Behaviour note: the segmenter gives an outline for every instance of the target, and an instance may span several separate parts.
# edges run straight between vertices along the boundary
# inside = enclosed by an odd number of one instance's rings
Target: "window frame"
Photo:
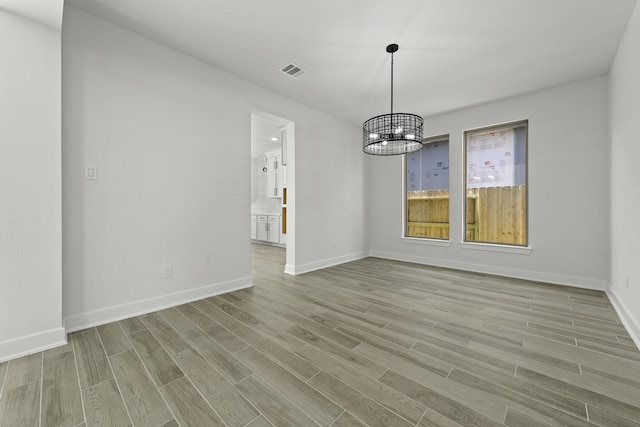
[[[514,250],[518,253],[521,248],[525,250],[530,249],[530,222],[529,207],[530,209],[529,196],[530,192],[529,185],[529,119],[518,120],[464,130],[462,135],[463,163],[462,174],[463,172],[463,196],[464,198],[462,216],[462,236],[461,247],[468,249],[473,249],[477,246],[480,249],[492,250],[491,248],[500,252]],[[524,135],[525,139],[524,148],[524,159],[525,169],[524,178],[526,191],[525,200],[525,239],[524,244],[492,242],[477,240],[467,240],[467,207],[468,199],[467,194],[468,190],[467,183],[468,172],[467,153],[467,137],[471,134],[480,133],[509,128],[516,128],[524,126]],[[501,251],[499,248],[505,248]]]
[[[408,191],[408,155],[412,153],[403,154],[403,166],[402,195],[403,199],[402,206],[402,218],[403,216],[401,241],[408,243],[422,244],[421,243],[437,246],[451,246],[451,176],[450,172],[451,148],[451,141],[449,133],[430,136],[423,138],[423,145],[446,141],[448,145],[447,156],[447,162],[449,169],[449,173],[447,179],[447,189],[449,192],[449,207],[448,214],[449,238],[421,237],[408,235],[408,199],[407,195]]]

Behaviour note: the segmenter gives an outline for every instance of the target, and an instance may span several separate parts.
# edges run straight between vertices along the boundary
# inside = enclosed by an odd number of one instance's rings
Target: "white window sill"
[[[528,255],[532,253],[533,249],[532,247],[515,246],[507,245],[494,244],[484,243],[480,243],[460,242],[460,247],[463,249],[484,251],[506,253],[518,254],[523,255]]]
[[[426,238],[404,237],[400,238],[401,243],[407,243],[411,244],[431,246],[442,247],[451,247],[452,243],[450,240],[443,240]]]

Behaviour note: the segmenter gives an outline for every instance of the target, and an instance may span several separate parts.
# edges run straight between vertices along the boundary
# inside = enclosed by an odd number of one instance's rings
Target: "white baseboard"
[[[189,290],[133,302],[67,317],[63,320],[67,332],[71,332],[139,315],[145,314],[167,308],[197,300],[238,290],[248,288],[253,286],[253,281],[252,277],[247,277],[241,279],[215,284]]]
[[[289,264],[285,265],[285,273],[293,275],[297,275],[321,269],[330,267],[364,258],[370,255],[367,250],[360,252],[314,262],[295,266]]]
[[[295,266],[294,266],[290,264],[285,264],[285,266],[284,273],[292,275],[295,275]]]
[[[594,290],[605,291],[607,286],[607,281],[576,276],[571,276],[544,272],[525,270],[496,266],[490,266],[447,259],[424,257],[381,251],[371,251],[369,256],[415,263],[455,269],[480,273],[489,274],[542,282]]]
[[[623,300],[619,298],[613,289],[610,289],[606,292],[609,299],[622,322],[635,344],[638,349],[640,349],[640,319],[634,318],[623,302]]]
[[[60,327],[42,332],[0,342],[0,363],[12,359],[24,356],[66,344],[66,333],[64,328]]]

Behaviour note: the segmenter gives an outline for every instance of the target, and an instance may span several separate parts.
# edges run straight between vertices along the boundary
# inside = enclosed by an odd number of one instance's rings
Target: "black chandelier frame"
[[[391,104],[390,113],[376,116],[364,122],[363,127],[363,151],[368,154],[385,156],[403,154],[417,151],[422,148],[423,130],[423,121],[422,117],[415,114],[405,113],[393,113],[393,79],[394,59],[393,54],[399,50],[398,44],[391,44],[386,47],[386,51],[391,54]]]

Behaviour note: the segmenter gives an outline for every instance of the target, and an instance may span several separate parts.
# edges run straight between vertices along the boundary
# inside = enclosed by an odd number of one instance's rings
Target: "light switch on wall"
[[[84,171],[84,179],[87,180],[97,180],[97,167],[95,166],[85,166]]]

